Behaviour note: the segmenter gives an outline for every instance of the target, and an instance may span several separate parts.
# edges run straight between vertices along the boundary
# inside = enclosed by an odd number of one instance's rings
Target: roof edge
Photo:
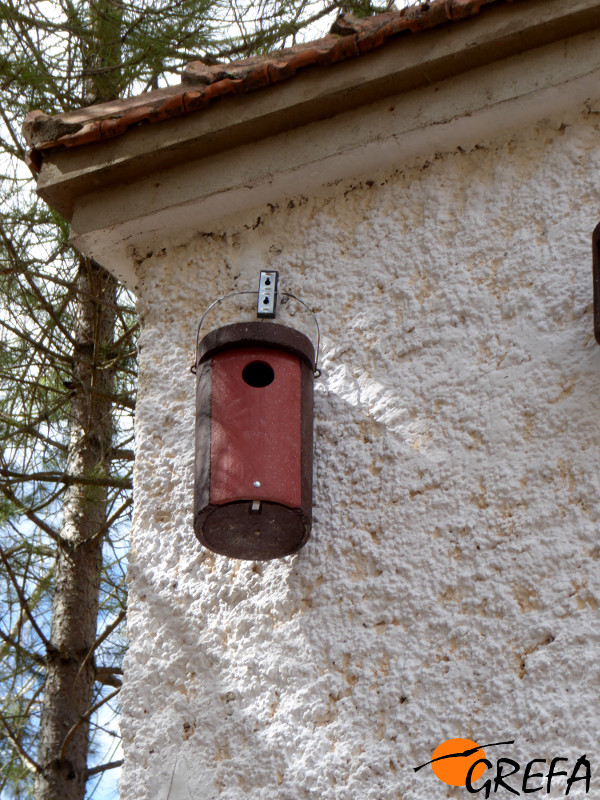
[[[419,32],[475,15],[485,6],[516,2],[518,0],[434,0],[402,9],[361,19],[341,14],[326,37],[267,55],[248,58],[226,64],[207,65],[200,61],[190,62],[185,69],[181,85],[153,91],[134,98],[109,102],[51,117],[39,110],[28,112],[23,125],[23,134],[30,149],[29,164],[36,173],[40,170],[42,157],[45,152],[94,144],[124,135],[130,128],[183,116],[203,109],[218,98],[252,92],[292,78],[301,70],[314,66],[327,66],[354,58],[383,46],[388,40],[402,34]]]

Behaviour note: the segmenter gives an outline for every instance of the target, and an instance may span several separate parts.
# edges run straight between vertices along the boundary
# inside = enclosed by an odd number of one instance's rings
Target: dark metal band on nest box
[[[593,251],[593,285],[594,307],[594,335],[598,344],[600,344],[600,222],[594,230],[592,239]]]

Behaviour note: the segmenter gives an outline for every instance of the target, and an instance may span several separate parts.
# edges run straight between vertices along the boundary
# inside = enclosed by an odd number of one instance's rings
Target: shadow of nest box
[[[258,294],[257,320],[230,324],[198,337],[195,367],[196,377],[196,440],[194,506],[194,530],[199,541],[211,551],[239,559],[263,560],[286,556],[299,550],[309,538],[312,521],[313,387],[317,366],[317,356],[311,340],[299,330],[278,323],[262,320],[275,318],[277,298],[277,272],[262,272]],[[208,310],[225,298],[220,298]]]

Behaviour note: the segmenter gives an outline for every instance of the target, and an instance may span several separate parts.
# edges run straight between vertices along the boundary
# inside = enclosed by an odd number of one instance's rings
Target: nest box
[[[272,322],[256,321],[228,325],[209,332],[198,344],[197,360],[195,489],[194,494],[194,531],[201,543],[214,552],[236,558],[257,560],[281,557],[295,552],[304,545],[310,535],[312,506],[313,390],[316,352],[309,338],[298,330]]]

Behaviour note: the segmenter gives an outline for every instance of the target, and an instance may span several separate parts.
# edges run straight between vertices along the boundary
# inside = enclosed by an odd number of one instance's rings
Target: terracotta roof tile
[[[100,104],[52,117],[40,111],[32,111],[27,116],[22,130],[31,149],[30,160],[33,170],[39,170],[43,151],[95,143],[121,136],[131,127],[145,123],[153,123],[188,114],[202,109],[217,98],[255,91],[292,78],[306,67],[327,66],[356,57],[382,46],[392,38],[404,33],[413,33],[477,14],[482,6],[509,2],[513,0],[435,0],[406,8],[359,19],[342,14],[332,26],[331,33],[323,38],[265,55],[242,59],[233,63],[208,65],[199,60],[187,64],[180,85],[149,92],[137,97]]]

